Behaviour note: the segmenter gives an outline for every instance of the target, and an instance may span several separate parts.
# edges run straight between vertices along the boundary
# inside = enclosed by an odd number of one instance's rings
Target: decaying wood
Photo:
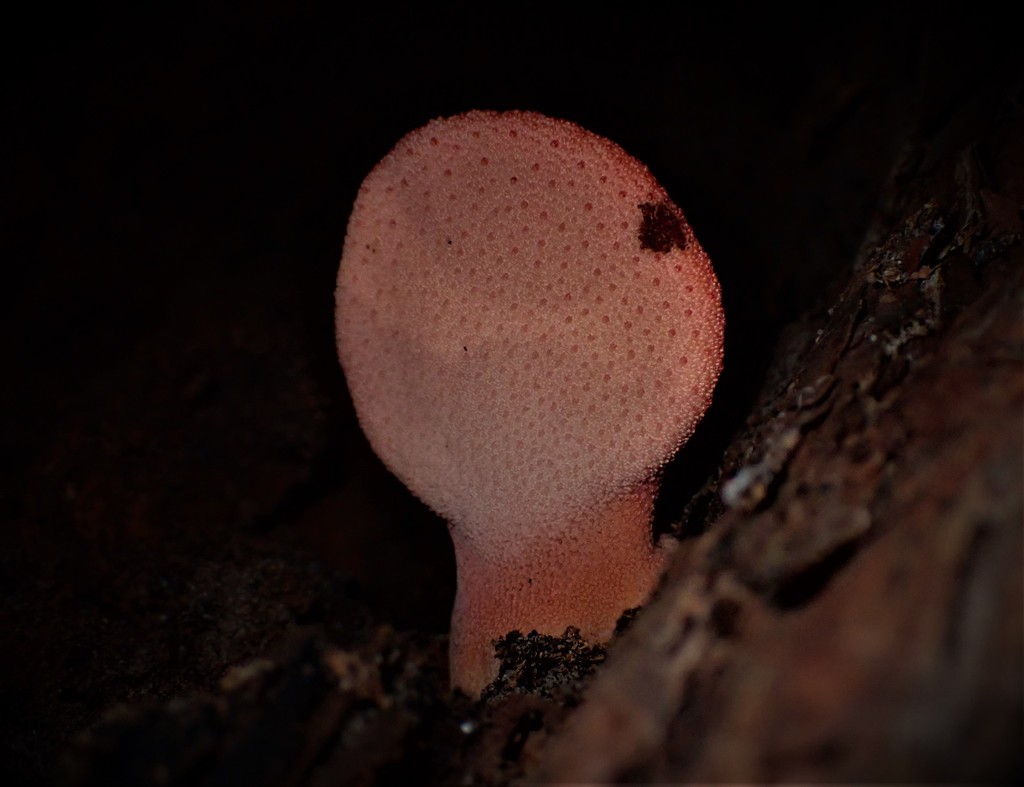
[[[822,314],[795,327],[774,368],[776,377],[725,460],[720,480],[703,493],[718,496],[725,510],[707,533],[683,546],[659,597],[614,651],[577,712],[546,749],[537,777],[569,782],[648,781],[988,780],[1019,773],[1021,761],[1022,437],[1024,433],[1024,296],[1020,240],[1021,150],[1019,129],[963,150],[927,171],[900,171],[890,188],[890,210],[877,224],[850,277]]]

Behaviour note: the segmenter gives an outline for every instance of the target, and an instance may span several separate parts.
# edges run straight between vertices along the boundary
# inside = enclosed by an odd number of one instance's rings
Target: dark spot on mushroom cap
[[[672,203],[663,201],[658,203],[645,203],[639,205],[642,215],[642,221],[639,236],[641,248],[663,253],[668,252],[674,246],[682,250],[686,248],[686,222],[680,209]]]

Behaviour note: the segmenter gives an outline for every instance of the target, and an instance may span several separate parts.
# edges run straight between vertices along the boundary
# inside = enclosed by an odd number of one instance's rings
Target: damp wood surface
[[[849,277],[818,315],[794,325],[772,370],[778,373],[727,456],[721,474],[705,492],[722,511],[704,535],[685,541],[658,599],[625,637],[585,695],[586,702],[547,746],[537,773],[557,781],[856,781],[886,778],[916,782],[999,780],[1019,771],[1021,718],[1021,517],[1024,303],[1018,217],[1004,227],[1001,209],[983,211],[982,202],[1018,201],[1022,158],[1018,129],[1016,142],[996,135],[945,159],[897,171],[880,221]],[[979,156],[1013,163],[1012,168],[979,176]],[[998,262],[989,255],[992,243],[1004,250]]]
[[[231,42],[213,25],[179,57],[184,34],[92,51],[87,37],[55,36],[57,57],[40,66],[45,92],[30,83],[13,97],[21,113],[54,112],[60,132],[12,122],[17,196],[4,196],[21,265],[11,282],[2,337],[5,471],[0,480],[0,781],[8,785],[295,785],[884,781],[1009,783],[1021,774],[1024,467],[1024,132],[1022,64],[999,19],[987,19],[983,34],[955,3],[848,23],[835,40],[738,34],[732,18],[674,19],[671,26],[619,20],[651,62],[592,66],[610,82],[599,90],[537,64],[517,90],[486,92],[516,82],[498,55],[516,50],[510,32],[488,52],[437,55],[420,33],[442,34],[455,20],[413,15],[398,25],[380,73],[410,61],[421,67],[339,89],[323,69],[360,72],[312,11],[259,12]],[[347,212],[361,176],[412,123],[486,97],[518,105],[535,95],[544,110],[599,128],[653,167],[712,256],[726,296],[726,368],[705,422],[666,474],[655,527],[680,541],[654,602],[625,616],[608,648],[521,631],[501,641],[502,674],[478,702],[449,693],[446,648],[455,570],[443,526],[375,462],[356,424],[333,351],[331,293]],[[572,76],[598,38],[584,38],[551,61]],[[735,54],[735,70],[702,87],[688,57],[724,65]],[[676,31],[706,24],[717,34],[675,50]],[[463,92],[432,95],[431,62]],[[707,108],[695,124],[673,90]],[[487,65],[477,73],[453,70],[468,56]]]

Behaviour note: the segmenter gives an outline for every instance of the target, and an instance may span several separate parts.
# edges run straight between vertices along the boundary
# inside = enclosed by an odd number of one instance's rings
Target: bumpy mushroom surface
[[[477,111],[431,122],[403,138],[364,180],[350,218],[337,282],[336,320],[339,355],[362,428],[382,461],[419,497],[448,521],[456,552],[458,590],[451,626],[452,685],[476,694],[497,674],[492,641],[513,629],[559,635],[571,624],[593,641],[607,640],[623,610],[643,604],[656,584],[664,560],[652,542],[650,521],[659,470],[689,436],[709,405],[722,363],[724,321],[717,278],[684,217],[646,168],[613,143],[573,124],[533,113]]]

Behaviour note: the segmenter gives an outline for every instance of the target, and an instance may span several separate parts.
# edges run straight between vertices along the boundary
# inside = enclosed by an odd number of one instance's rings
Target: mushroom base
[[[666,553],[652,543],[651,520],[657,483],[647,483],[607,502],[575,520],[542,528],[542,536],[526,536],[514,556],[504,550],[499,560],[481,554],[480,548],[456,525],[451,528],[456,554],[458,585],[451,626],[450,669],[452,686],[476,697],[497,677],[499,664],[495,656],[494,642],[514,630],[560,636],[572,625],[590,642],[603,643],[610,639],[623,612],[646,603],[655,588],[666,562]]]

